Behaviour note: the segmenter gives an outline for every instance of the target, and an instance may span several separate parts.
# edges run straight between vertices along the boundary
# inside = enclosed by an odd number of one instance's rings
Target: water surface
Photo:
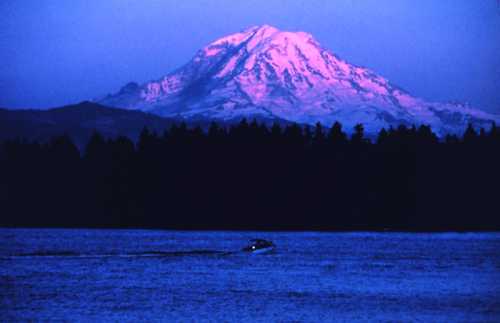
[[[10,322],[31,320],[110,321],[275,321],[284,322],[347,321],[500,322],[500,233],[455,233],[433,234],[381,233],[310,233],[198,232],[124,230],[0,229],[0,321]],[[274,241],[278,247],[277,252],[269,255],[249,255],[238,251],[252,238],[264,238]]]

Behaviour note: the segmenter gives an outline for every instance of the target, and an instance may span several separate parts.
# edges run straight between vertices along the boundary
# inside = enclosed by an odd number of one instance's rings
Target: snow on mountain
[[[325,49],[309,34],[302,32],[291,32],[281,31],[271,26],[265,25],[250,28],[244,31],[219,39],[200,50],[190,62],[159,80],[143,84],[129,83],[116,94],[107,96],[99,102],[110,106],[147,111],[164,116],[185,118],[229,120],[243,118],[278,118],[300,123],[322,123],[328,126],[339,120],[348,130],[358,123],[363,123],[367,131],[374,133],[382,127],[397,126],[401,124],[410,125],[429,124],[440,134],[462,132],[469,121],[478,126],[489,127],[492,121],[500,121],[499,116],[492,115],[461,104],[428,102],[413,96],[367,68],[352,65]]]

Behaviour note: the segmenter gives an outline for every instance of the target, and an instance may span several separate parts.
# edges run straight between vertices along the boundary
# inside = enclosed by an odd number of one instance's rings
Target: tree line
[[[68,135],[57,136],[45,143],[20,139],[3,141],[0,146],[0,226],[59,227],[94,227],[196,229],[330,230],[403,230],[414,231],[457,230],[500,230],[500,213],[498,201],[500,182],[500,132],[494,123],[490,129],[477,131],[470,125],[462,136],[449,135],[440,140],[428,126],[382,129],[375,141],[367,140],[362,125],[356,126],[352,135],[347,135],[339,122],[330,128],[275,124],[270,126],[245,119],[235,125],[227,127],[213,123],[206,129],[177,124],[159,134],[145,128],[136,143],[126,137],[106,138],[95,131],[83,151],[79,150]]]

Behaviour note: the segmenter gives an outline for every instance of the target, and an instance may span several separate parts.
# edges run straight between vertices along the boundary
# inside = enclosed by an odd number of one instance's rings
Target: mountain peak
[[[257,37],[265,38],[281,31],[279,29],[269,25],[265,24],[264,25],[256,26],[255,26],[249,29],[254,33],[254,36],[259,36]]]
[[[246,44],[247,50],[252,50],[260,45],[264,44],[269,46],[274,45],[284,45],[289,42],[296,44],[300,42],[304,44],[310,42],[319,45],[310,34],[301,31],[297,32],[283,31],[275,27],[266,24],[248,28],[241,32],[229,35],[216,40],[205,47],[204,50],[206,56],[213,56],[221,53],[223,48],[230,47],[238,47]]]
[[[350,64],[323,47],[309,33],[282,31],[270,25],[260,25],[221,38],[202,48],[188,64],[158,80],[141,85],[129,84],[120,92],[101,101],[107,105],[147,111],[170,117],[224,119],[261,117],[282,119],[294,122],[311,124],[319,122],[329,125],[336,121],[342,122],[348,129],[359,123],[364,123],[367,132],[376,132],[382,127],[405,125],[429,124],[439,133],[460,132],[468,122],[478,123],[499,120],[498,116],[492,116],[480,111],[454,104],[426,102],[405,92],[371,70]]]

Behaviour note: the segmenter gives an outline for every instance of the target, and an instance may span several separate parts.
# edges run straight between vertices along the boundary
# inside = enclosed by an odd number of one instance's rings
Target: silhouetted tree
[[[452,145],[457,144],[461,141],[460,140],[456,135],[452,134],[447,134],[445,137],[445,143],[448,145]]]
[[[76,163],[80,158],[80,152],[71,139],[68,135],[53,137],[50,141],[48,145],[48,154],[52,157],[54,162],[57,162],[62,164],[69,163]]]
[[[386,132],[385,128],[382,128],[379,132],[377,139],[377,143],[382,145],[386,143],[387,143],[388,135],[389,137],[387,130]]]
[[[478,136],[472,124],[470,122],[464,134],[463,139],[464,142],[467,143],[472,144],[470,143],[475,143]]]
[[[87,159],[96,160],[105,155],[107,151],[107,147],[106,142],[104,138],[99,132],[95,131],[91,136],[86,146],[84,155]]]
[[[283,137],[286,142],[293,147],[299,147],[303,144],[302,129],[300,126],[294,123],[295,124],[289,125],[288,125],[285,129],[283,133]]]
[[[321,145],[325,143],[325,138],[326,140],[325,134],[323,128],[323,127],[320,122],[316,123],[313,138],[313,143],[317,145]]]
[[[418,143],[422,145],[428,145],[437,144],[439,140],[437,136],[433,133],[431,128],[429,127],[431,126],[421,125],[418,129],[418,131],[414,135],[415,137],[416,134]]]
[[[492,123],[489,135],[492,138],[497,138],[500,134],[500,133],[497,127],[495,122],[492,122]]]
[[[277,123],[273,123],[271,130],[270,137],[273,144],[277,144],[281,142],[282,130],[279,124]]]
[[[313,139],[313,134],[309,125],[305,125],[303,131],[303,133],[304,141],[306,145],[310,145],[312,143]]]
[[[345,145],[347,142],[347,135],[342,130],[342,126],[339,122],[335,122],[331,128],[328,135],[328,139],[331,144],[338,146]]]
[[[156,140],[158,139],[156,134],[151,132],[150,131],[147,127],[144,127],[139,136],[139,140],[137,146],[138,150],[142,153],[144,153],[155,148]]]
[[[362,124],[356,124],[354,128],[354,132],[351,138],[351,142],[356,145],[358,145],[363,144],[367,142],[366,138],[364,136],[364,128]]]
[[[132,159],[135,153],[135,149],[134,144],[128,137],[120,136],[115,139],[110,141],[109,144],[111,151],[113,160],[114,160],[121,164]]]

